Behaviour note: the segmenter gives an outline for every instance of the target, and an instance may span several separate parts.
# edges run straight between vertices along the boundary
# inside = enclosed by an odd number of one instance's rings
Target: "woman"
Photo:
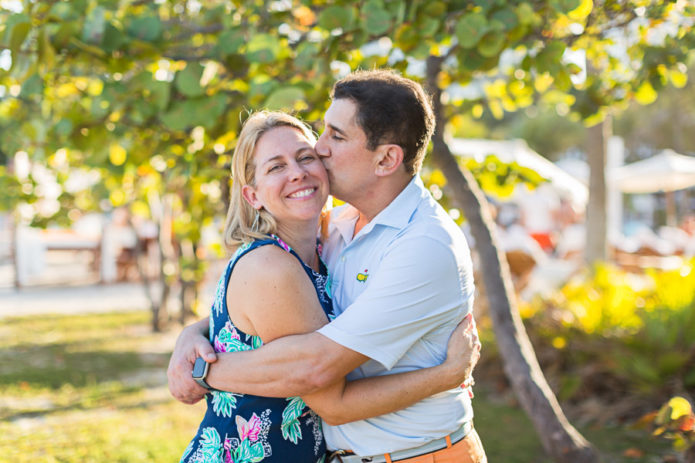
[[[313,148],[315,139],[308,127],[292,116],[275,112],[258,112],[249,117],[240,134],[234,157],[232,195],[226,223],[225,243],[236,250],[220,280],[210,318],[210,339],[217,352],[249,350],[280,337],[313,331],[325,324],[332,315],[329,277],[320,256],[321,249],[316,237],[319,219],[328,195],[327,173]],[[196,435],[182,457],[182,462],[323,462],[325,451],[318,414],[331,424],[351,421],[399,410],[428,396],[458,386],[471,365],[459,365],[457,354],[454,359],[437,367],[347,383],[343,381],[301,398],[271,398],[214,391],[207,395],[208,409]],[[466,352],[470,351],[477,340],[473,334],[453,345]],[[428,384],[402,393],[405,378]]]

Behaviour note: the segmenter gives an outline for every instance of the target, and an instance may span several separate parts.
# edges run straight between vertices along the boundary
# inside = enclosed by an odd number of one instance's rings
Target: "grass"
[[[165,371],[177,331],[155,334],[150,332],[148,314],[144,312],[69,316],[49,316],[3,319],[0,325],[0,462],[126,463],[177,461],[195,431],[204,411],[204,404],[189,406],[174,401],[167,391]],[[551,463],[543,451],[528,418],[506,395],[489,392],[483,384],[478,386],[475,402],[476,424],[491,462],[514,463]],[[601,450],[607,463],[654,463],[662,461],[661,455],[671,454],[667,444],[651,440],[644,431],[636,431],[620,427],[582,428],[581,432]]]

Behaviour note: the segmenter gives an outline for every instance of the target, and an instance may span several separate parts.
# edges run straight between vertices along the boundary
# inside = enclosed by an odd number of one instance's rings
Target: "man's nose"
[[[317,141],[315,148],[316,153],[321,157],[326,157],[330,156],[330,152],[327,145],[326,140],[326,132],[323,132]]]

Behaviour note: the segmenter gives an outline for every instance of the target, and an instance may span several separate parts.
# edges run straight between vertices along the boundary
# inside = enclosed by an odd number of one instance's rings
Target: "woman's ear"
[[[404,155],[402,147],[395,144],[385,144],[379,146],[379,154],[377,160],[377,164],[375,172],[377,176],[385,176],[390,175],[396,171],[402,164]]]
[[[258,210],[262,208],[262,206],[254,188],[250,185],[244,185],[241,189],[242,196],[254,209]]]

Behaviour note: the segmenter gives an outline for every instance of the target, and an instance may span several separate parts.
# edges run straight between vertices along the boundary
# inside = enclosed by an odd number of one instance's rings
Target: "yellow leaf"
[[[545,92],[550,86],[554,79],[549,73],[545,73],[540,75],[535,79],[534,86],[536,90],[540,93]]]
[[[122,165],[125,161],[127,156],[127,152],[123,147],[116,143],[112,143],[109,149],[109,159],[112,164],[116,166]]]
[[[657,97],[657,93],[649,82],[645,81],[639,88],[635,94],[635,98],[637,102],[643,105],[648,105],[655,101]]]
[[[562,349],[566,347],[567,343],[567,339],[561,336],[558,336],[554,338],[553,337],[552,344],[555,349]]]
[[[578,21],[582,20],[589,16],[593,8],[593,0],[582,0],[579,6],[573,10],[568,13],[569,18],[574,19],[572,20]]]
[[[430,182],[442,187],[447,184],[446,183],[446,179],[441,170],[437,169],[435,169],[432,173],[430,177]]]
[[[673,85],[677,88],[682,88],[686,85],[688,78],[687,74],[679,71],[672,71],[669,75],[671,81]]]
[[[87,91],[90,95],[95,96],[99,95],[102,93],[103,89],[103,81],[94,79],[89,82],[89,83],[87,87]]]
[[[491,100],[488,104],[490,110],[494,118],[499,120],[503,118],[504,114],[504,112],[502,106],[498,100]]]
[[[125,202],[126,197],[125,193],[121,190],[115,190],[111,192],[109,197],[112,204],[116,207],[123,205]]]
[[[474,118],[478,119],[482,117],[484,109],[482,104],[475,104],[472,108],[471,112]]]
[[[692,408],[688,400],[682,397],[677,396],[669,399],[668,405],[671,409],[671,413],[670,415],[672,420],[676,420],[682,416],[686,416],[692,414]]]

